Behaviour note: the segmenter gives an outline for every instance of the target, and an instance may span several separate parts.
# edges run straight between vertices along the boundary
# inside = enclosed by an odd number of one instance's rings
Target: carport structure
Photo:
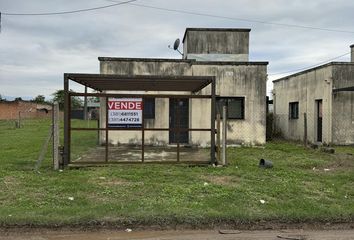
[[[178,139],[176,149],[176,161],[145,161],[144,156],[145,147],[144,140],[144,135],[146,131],[173,131],[179,136],[180,132],[199,131],[210,131],[210,160],[203,162],[199,161],[196,163],[215,163],[215,138],[216,88],[215,77],[211,76],[167,76],[135,75],[131,76],[123,75],[97,74],[65,73],[64,76],[64,157],[63,164],[65,166],[71,163],[71,131],[105,131],[105,154],[104,158],[90,163],[94,164],[129,163],[187,163],[184,161],[180,161],[180,144]],[[108,123],[108,102],[109,98],[141,98],[144,106],[144,99],[155,98],[182,99],[191,99],[195,98],[211,100],[210,110],[210,128],[170,128],[146,128],[143,115],[141,127],[128,128],[126,127],[111,127]],[[79,97],[99,97],[105,100],[106,110],[105,127],[98,126],[97,128],[73,128],[71,125],[71,98],[76,96]],[[128,130],[141,131],[141,160],[132,162],[130,161],[109,161],[108,156],[109,143],[108,138],[109,131],[130,131]],[[69,82],[72,81],[84,86],[98,91],[98,93],[87,93],[87,91],[80,93],[69,91]],[[201,94],[201,90],[204,89],[210,85],[210,94]],[[124,93],[107,93],[107,91],[124,91]],[[137,94],[133,92],[146,91],[142,94]],[[179,92],[189,92],[189,94],[182,94]],[[155,93],[149,94],[149,90]],[[178,112],[177,113],[177,119],[179,119]],[[172,91],[177,94],[171,94]]]

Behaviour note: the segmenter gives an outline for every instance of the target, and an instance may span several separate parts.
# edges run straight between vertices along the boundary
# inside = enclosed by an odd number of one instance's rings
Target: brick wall
[[[38,104],[32,102],[22,101],[4,101],[0,102],[0,118],[1,120],[5,120],[18,119],[20,112],[21,118],[25,119],[28,118],[42,118],[51,117],[51,107],[50,105],[44,105],[42,104],[38,107]],[[40,108],[45,108],[45,106],[50,110],[47,113],[46,111],[37,109]]]

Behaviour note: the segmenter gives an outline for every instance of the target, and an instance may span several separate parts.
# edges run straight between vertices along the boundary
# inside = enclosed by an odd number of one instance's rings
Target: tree
[[[23,101],[21,97],[17,97],[13,100],[16,101]]]
[[[88,102],[92,102],[99,103],[100,102],[100,98],[98,97],[89,97],[87,98]],[[99,93],[99,91],[95,91],[97,90],[93,91],[93,93]]]
[[[59,109],[62,110],[64,109],[64,90],[58,90],[52,94],[53,96],[53,102],[57,102],[59,105]],[[71,105],[72,109],[74,109],[81,108],[83,105],[83,103],[81,99],[77,97],[71,97]],[[70,92],[73,92],[71,89]]]
[[[2,97],[1,93],[0,95],[0,101],[6,101],[6,99]]]
[[[35,97],[32,101],[32,102],[39,103],[46,103],[45,98],[43,95],[39,95]]]

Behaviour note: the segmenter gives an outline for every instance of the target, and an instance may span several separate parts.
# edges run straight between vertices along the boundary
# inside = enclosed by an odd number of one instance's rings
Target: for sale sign
[[[143,107],[142,98],[108,98],[108,127],[122,127],[126,128],[141,127],[142,125],[142,121]]]

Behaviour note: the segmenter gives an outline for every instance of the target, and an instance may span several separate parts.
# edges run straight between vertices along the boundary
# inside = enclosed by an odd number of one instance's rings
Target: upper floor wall
[[[198,61],[230,61],[245,62],[249,61],[249,35],[250,29],[215,28],[187,28],[183,40],[183,59],[194,59]]]

